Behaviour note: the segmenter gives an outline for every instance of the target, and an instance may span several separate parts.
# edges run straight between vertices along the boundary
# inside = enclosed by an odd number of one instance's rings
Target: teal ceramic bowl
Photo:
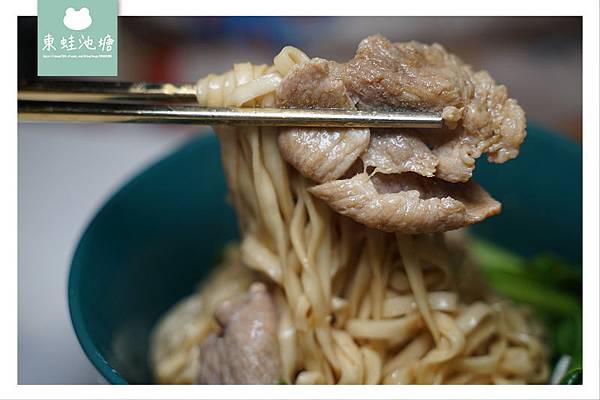
[[[147,358],[149,331],[159,316],[178,300],[189,294],[213,266],[223,245],[237,237],[237,227],[234,212],[225,200],[226,188],[220,162],[218,143],[214,135],[203,135],[188,143],[123,186],[101,209],[87,228],[80,241],[73,257],[68,286],[68,297],[73,326],[83,349],[91,361],[108,382],[116,384],[151,384]],[[476,226],[475,233],[524,255],[549,250],[575,263],[581,263],[582,191],[581,149],[579,145],[533,125],[519,158],[502,165],[492,165],[483,160],[479,161],[476,177],[491,194],[503,203],[503,213]]]

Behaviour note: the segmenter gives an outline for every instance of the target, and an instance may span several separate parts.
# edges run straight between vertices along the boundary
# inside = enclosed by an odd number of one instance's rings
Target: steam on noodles
[[[175,307],[158,324],[153,338],[152,363],[157,383],[194,383],[201,367],[198,346],[211,333],[220,329],[213,313],[220,302],[247,291],[252,282],[262,281],[274,298],[277,316],[276,340],[279,351],[280,380],[298,384],[423,384],[542,383],[547,380],[548,372],[540,328],[531,321],[525,309],[493,296],[484,289],[465,291],[460,284],[453,250],[445,246],[444,233],[405,234],[369,228],[347,216],[340,214],[308,191],[315,183],[287,164],[278,147],[278,129],[273,127],[220,127],[215,127],[221,145],[222,159],[232,203],[237,211],[241,233],[241,244],[228,249],[225,259],[199,291]],[[286,47],[274,58],[273,65],[235,64],[232,70],[222,75],[209,75],[197,83],[197,96],[201,106],[276,107],[276,89],[293,68],[311,59],[295,47]]]

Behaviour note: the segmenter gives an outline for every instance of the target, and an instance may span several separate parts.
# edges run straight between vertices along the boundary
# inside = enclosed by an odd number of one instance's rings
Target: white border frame
[[[543,16],[560,15],[583,16],[583,210],[584,328],[584,386],[448,386],[443,388],[428,386],[293,386],[280,385],[268,386],[112,386],[61,385],[17,386],[17,212],[17,166],[16,105],[17,15],[37,15],[36,0],[3,3],[8,9],[3,12],[1,28],[6,61],[0,65],[10,84],[2,94],[2,120],[13,129],[1,135],[0,172],[5,193],[0,199],[1,204],[0,225],[2,252],[0,287],[0,396],[15,399],[33,398],[74,399],[82,398],[97,399],[111,398],[152,399],[244,398],[261,399],[343,398],[356,399],[382,398],[473,399],[494,399],[517,398],[540,399],[599,399],[600,395],[597,377],[599,373],[599,267],[599,179],[598,68],[599,57],[598,2],[594,0],[545,1],[507,0],[490,4],[481,1],[465,0],[441,1],[437,0],[406,2],[399,1],[369,0],[365,9],[347,1],[305,0],[285,3],[268,0],[257,2],[219,2],[172,0],[161,2],[152,2],[145,0],[120,0],[120,15],[307,15],[416,15],[512,15]]]

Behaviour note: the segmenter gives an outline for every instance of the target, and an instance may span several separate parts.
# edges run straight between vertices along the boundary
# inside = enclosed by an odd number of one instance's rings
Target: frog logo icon
[[[89,12],[89,8],[83,7],[78,11],[71,7],[70,7],[65,10],[65,15],[63,19],[63,23],[68,29],[78,31],[87,29],[92,23],[92,19]]]

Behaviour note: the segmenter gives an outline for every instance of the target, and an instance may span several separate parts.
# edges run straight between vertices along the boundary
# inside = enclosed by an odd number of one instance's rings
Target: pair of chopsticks
[[[25,82],[19,85],[18,94],[18,118],[22,122],[159,123],[209,125],[249,125],[272,126],[408,128],[438,128],[442,126],[442,116],[437,113],[408,111],[399,112],[298,109],[253,108],[210,108],[198,106],[196,102],[196,90],[194,84],[148,83],[106,82],[78,82],[44,81],[42,82]]]

